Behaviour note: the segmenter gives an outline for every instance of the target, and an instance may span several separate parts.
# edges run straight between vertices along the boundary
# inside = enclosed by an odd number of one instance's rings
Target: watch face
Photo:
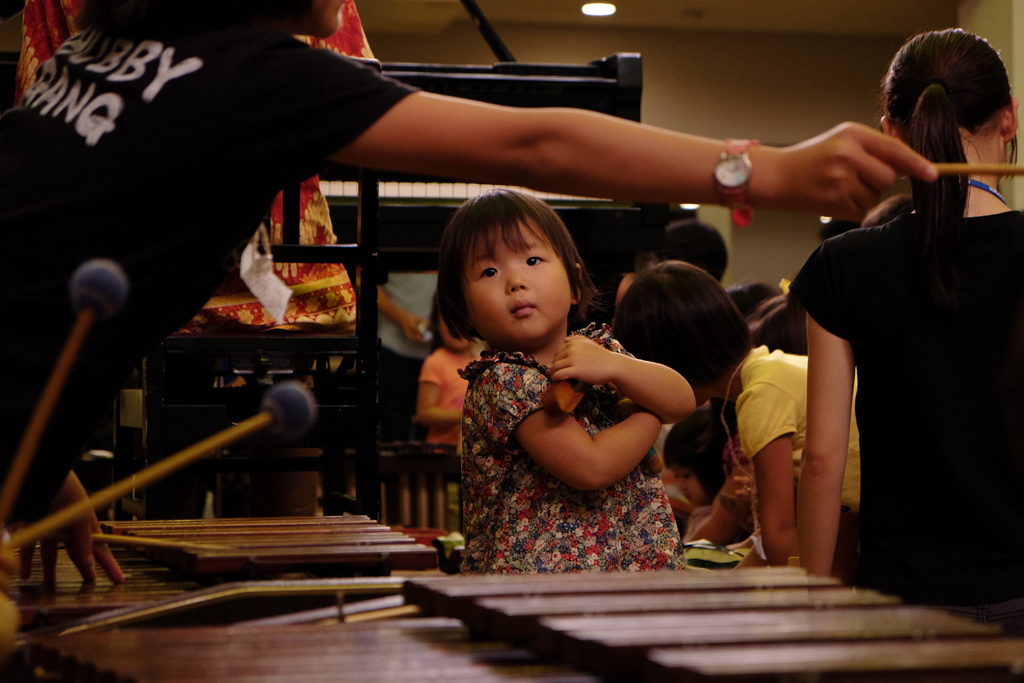
[[[734,154],[728,154],[717,165],[715,171],[715,176],[718,182],[725,187],[732,188],[742,187],[748,181],[751,167],[749,160],[742,155]]]

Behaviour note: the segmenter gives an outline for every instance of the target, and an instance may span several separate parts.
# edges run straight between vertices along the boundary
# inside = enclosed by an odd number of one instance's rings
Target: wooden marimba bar
[[[543,662],[526,649],[509,648],[508,644],[472,642],[468,629],[458,620],[442,618],[420,618],[362,623],[336,623],[243,629],[227,628],[134,629],[108,633],[85,632],[48,640],[31,640],[29,647],[29,662],[63,681],[105,681],[109,683],[197,683],[235,681],[250,683],[318,683],[340,680],[374,682],[442,680],[480,683],[526,681],[533,683],[599,683],[599,677],[573,671],[567,666]]]
[[[415,543],[415,539],[384,526],[365,516],[341,516],[337,517],[306,517],[108,522],[101,525],[106,534],[141,537],[139,548],[150,558],[194,578],[246,573],[267,574],[307,570],[327,575],[354,571],[377,570],[381,571],[433,569],[437,567],[436,549]],[[161,545],[145,545],[141,539],[156,539]]]
[[[927,608],[901,605],[896,599],[872,591],[841,587],[832,580],[807,577],[801,570],[773,569],[726,572],[692,572],[424,579],[405,583],[406,600],[421,607],[427,615],[460,618],[480,637],[526,645],[542,657],[585,669],[611,680],[689,681],[693,680],[774,681],[880,680],[882,674],[899,681],[1020,680],[1024,677],[1024,639],[1004,638],[997,626],[987,626]]]
[[[832,580],[809,578],[799,570],[774,569],[727,572],[675,572],[544,576],[428,578],[404,581],[401,594],[389,597],[382,614],[396,619],[345,624],[349,619],[375,618],[371,610],[349,615],[340,607],[327,619],[323,610],[311,611],[318,623],[298,615],[213,628],[145,628],[144,618],[125,614],[106,629],[72,628],[57,634],[28,635],[30,663],[66,681],[121,683],[162,683],[192,681],[310,682],[347,678],[371,681],[447,680],[560,682],[639,681],[1020,681],[1024,673],[1024,640],[1002,637],[999,629],[924,608],[901,605],[898,600],[870,591],[842,587]],[[345,578],[327,589],[344,593]]]

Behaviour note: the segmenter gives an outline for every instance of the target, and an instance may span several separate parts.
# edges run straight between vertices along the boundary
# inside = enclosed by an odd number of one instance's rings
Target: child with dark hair
[[[684,542],[697,539],[690,533],[701,527],[705,521],[711,517],[714,508],[713,503],[725,481],[725,472],[723,468],[720,443],[713,436],[714,432],[722,430],[708,405],[698,408],[690,418],[673,426],[666,437],[663,449],[666,467],[673,472],[675,486],[695,508],[689,514],[685,523]],[[736,539],[712,539],[708,540],[724,545]]]
[[[786,565],[798,548],[794,487],[806,429],[806,358],[752,346],[750,332],[742,316],[721,285],[702,270],[684,262],[661,262],[640,273],[624,298],[616,322],[615,332],[625,347],[640,358],[670,366],[689,380],[699,404],[713,397],[735,402],[738,431],[742,449],[755,465],[752,495],[756,512],[754,542],[757,553],[750,553],[743,566],[757,565],[757,557],[771,565]],[[855,467],[850,467],[843,503],[856,508],[858,496]],[[857,462],[858,443],[855,433],[848,443],[851,463]]]
[[[694,412],[693,395],[687,382],[671,368],[633,358],[611,337],[609,328],[592,326],[567,336],[569,321],[584,313],[594,290],[569,233],[555,212],[543,202],[508,190],[496,190],[467,201],[448,223],[440,247],[438,293],[440,317],[455,338],[482,338],[490,348],[462,374],[469,382],[463,413],[463,489],[466,550],[463,573],[550,572],[679,568],[678,535],[660,478],[640,464],[660,434],[661,424],[678,422]],[[573,379],[592,385],[572,414],[544,410],[543,396],[552,382]],[[631,399],[621,417],[619,400],[623,395]]]
[[[711,458],[695,458],[694,454],[704,451],[710,444],[709,432],[715,425],[717,417],[712,415],[707,405],[699,407],[689,418],[672,426],[665,440],[664,449],[665,466],[674,469],[686,468],[692,474],[707,496],[697,495],[698,499],[712,499],[724,483],[725,475],[721,463],[721,458],[717,455]]]
[[[765,301],[781,294],[781,289],[775,286],[758,282],[747,282],[730,286],[727,292],[744,318],[748,318],[757,308],[761,304]]]
[[[898,595],[914,603],[940,606],[989,622],[1007,622],[1024,630],[1024,501],[1008,435],[1004,393],[999,390],[1007,354],[1013,349],[1012,324],[1024,287],[1024,217],[1008,208],[997,191],[998,173],[984,172],[965,177],[944,176],[934,183],[912,182],[914,210],[881,227],[851,231],[818,247],[791,287],[808,311],[810,424],[800,494],[801,563],[815,574],[829,574],[839,514],[839,489],[855,371],[860,384],[855,404],[863,451],[863,476],[859,584]],[[1000,165],[1015,157],[1019,107],[998,52],[981,37],[955,28],[913,36],[896,54],[883,81],[883,129],[934,161]]]
[[[765,346],[771,351],[780,350],[784,353],[807,356],[806,312],[799,300],[789,295],[788,284],[784,281],[786,292],[761,303],[747,319],[754,345]]]
[[[339,29],[344,0],[88,0],[77,22],[84,29],[39,65],[37,77],[18,106],[0,116],[0,220],[6,245],[0,263],[0,318],[6,321],[33,320],[33,324],[0,326],[0,353],[19,360],[0,377],[0,408],[6,424],[25,425],[74,318],[65,291],[70,273],[84,260],[101,255],[121,262],[134,286],[121,316],[96,327],[84,347],[52,420],[63,427],[46,433],[13,518],[24,521],[44,515],[86,439],[145,352],[188,321],[223,279],[223,255],[253,234],[280,189],[317,173],[326,162],[528,187],[544,191],[652,202],[724,202],[726,187],[754,206],[858,217],[902,171],[934,179],[936,169],[901,143],[853,123],[791,148],[753,147],[741,154],[722,141],[682,135],[586,111],[500,107],[416,91],[351,60],[310,47],[290,35],[330,36]],[[749,181],[732,188],[716,183],[714,169],[730,161],[749,169]],[[0,430],[0,470],[7,471],[18,442],[17,429]],[[23,256],[47,248],[47,269]],[[76,527],[87,534],[95,520],[85,520]],[[732,174],[728,182],[747,181],[747,176]]]
[[[665,246],[656,252],[656,260],[681,260],[702,268],[718,281],[721,282],[728,264],[728,254],[724,240],[719,232],[714,226],[695,219],[684,219],[670,223],[665,229]]]

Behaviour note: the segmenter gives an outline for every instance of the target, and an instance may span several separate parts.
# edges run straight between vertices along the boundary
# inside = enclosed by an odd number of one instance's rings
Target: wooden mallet
[[[316,422],[318,409],[315,399],[309,389],[294,380],[276,384],[265,393],[261,402],[261,410],[257,415],[218,433],[94,494],[88,498],[58,511],[33,524],[16,531],[8,541],[9,547],[21,548],[55,532],[132,491],[158,481],[179,469],[245,437],[265,429],[289,438],[301,436]],[[18,609],[0,592],[0,669],[13,648],[19,620]],[[131,545],[152,544],[151,540],[134,538]]]
[[[72,368],[94,322],[112,317],[122,309],[129,293],[130,285],[127,276],[118,264],[107,259],[93,259],[82,264],[73,273],[69,282],[69,294],[77,316],[74,325],[35,407],[0,490],[0,530],[5,525],[15,503],[23,482]],[[7,597],[0,593],[0,669],[13,648],[19,621],[19,611]]]
[[[127,299],[130,288],[128,279],[122,268],[115,262],[107,259],[94,259],[84,263],[75,270],[69,282],[69,293],[73,307],[78,315],[70,333],[39,399],[23,435],[0,492],[0,528],[6,523],[15,503],[22,484],[75,362],[94,322],[111,318],[122,309]]]
[[[228,428],[146,468],[72,505],[57,511],[37,522],[16,531],[11,537],[9,543],[11,547],[21,547],[53,533],[134,490],[156,482],[182,468],[211,454],[217,450],[265,429],[288,438],[296,438],[302,435],[316,422],[318,411],[316,400],[309,389],[297,381],[284,381],[276,384],[266,391],[262,399],[260,412],[238,424]]]

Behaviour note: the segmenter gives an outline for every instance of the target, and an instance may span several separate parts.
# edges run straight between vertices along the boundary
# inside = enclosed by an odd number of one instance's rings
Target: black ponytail
[[[972,134],[979,132],[1011,101],[1009,83],[1005,68],[997,52],[979,36],[957,29],[917,35],[909,40],[895,56],[883,84],[885,113],[911,147],[933,162],[966,162],[960,133],[961,127]],[[966,177],[943,176],[933,184],[912,179],[914,207],[916,211],[914,237],[920,261],[925,292],[936,309],[956,309],[960,303],[960,289],[956,260],[959,238],[964,222],[968,186]],[[1013,159],[1017,155],[1015,139],[1011,144]]]
[[[911,183],[916,214],[914,236],[925,277],[933,303],[938,309],[956,309],[959,304],[959,279],[955,259],[958,240],[964,222],[968,185],[966,176],[946,175],[931,183],[913,179]],[[928,159],[945,162],[966,162],[955,109],[943,85],[936,82],[926,87],[917,103],[907,132],[908,144]]]

